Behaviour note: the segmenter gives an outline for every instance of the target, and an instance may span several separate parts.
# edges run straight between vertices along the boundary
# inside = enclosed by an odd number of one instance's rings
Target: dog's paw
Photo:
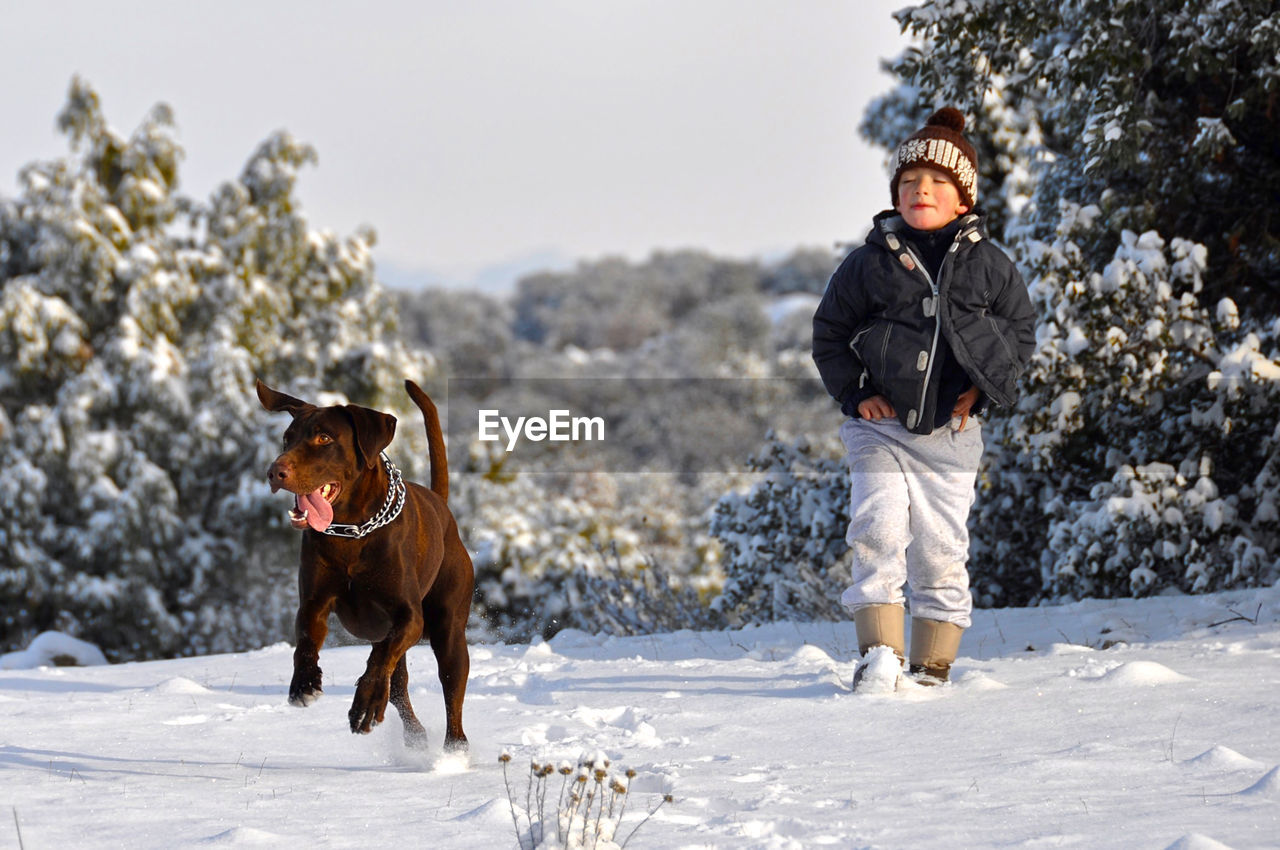
[[[403,738],[404,744],[407,749],[414,750],[425,750],[429,748],[429,736],[425,729],[419,726],[415,729],[405,728]]]
[[[403,705],[397,705],[403,726],[403,735],[405,746],[410,749],[427,749],[429,740],[427,731],[418,719],[406,701]]]
[[[318,666],[307,670],[296,670],[290,685],[288,698],[289,704],[298,707],[306,707],[317,701],[323,693],[321,685],[322,675]]]
[[[372,677],[365,675],[359,679],[353,704],[349,714],[349,721],[352,732],[356,734],[369,734],[373,727],[384,721],[389,698],[389,679],[384,677]]]
[[[288,700],[289,704],[296,707],[308,707],[319,699],[322,695],[322,690],[318,689],[311,689],[301,690],[297,692],[290,692]]]

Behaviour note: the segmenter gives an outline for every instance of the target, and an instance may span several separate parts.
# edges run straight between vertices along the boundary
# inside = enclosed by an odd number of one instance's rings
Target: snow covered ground
[[[856,641],[850,624],[785,624],[735,631],[613,639],[572,632],[532,646],[475,645],[465,720],[472,746],[469,761],[440,755],[443,715],[430,648],[412,650],[410,668],[418,713],[432,734],[434,750],[406,751],[394,713],[368,737],[348,733],[345,714],[366,650],[354,647],[325,650],[326,695],[310,709],[289,708],[284,699],[292,651],[284,644],[242,654],[124,665],[0,670],[0,848],[349,847],[516,848],[518,842],[498,757],[505,749],[526,845],[525,792],[529,760],[572,761],[600,749],[612,759],[611,771],[636,770],[618,841],[667,793],[674,796],[632,837],[630,848],[1049,848],[1261,848],[1280,844],[1280,588],[1206,596],[1087,602],[1060,607],[977,612],[951,686],[871,697],[848,692]]]

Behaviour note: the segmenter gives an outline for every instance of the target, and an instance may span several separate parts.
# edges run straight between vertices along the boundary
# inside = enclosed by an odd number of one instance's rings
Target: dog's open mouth
[[[296,507],[289,512],[291,525],[295,528],[302,529],[309,527],[321,533],[332,523],[334,514],[332,504],[341,490],[339,483],[332,482],[308,494],[296,494]]]

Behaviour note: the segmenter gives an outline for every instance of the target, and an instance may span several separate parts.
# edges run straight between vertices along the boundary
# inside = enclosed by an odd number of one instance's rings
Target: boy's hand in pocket
[[[860,402],[858,406],[858,413],[863,419],[876,420],[884,418],[891,418],[896,416],[894,408],[883,395],[875,395]]]

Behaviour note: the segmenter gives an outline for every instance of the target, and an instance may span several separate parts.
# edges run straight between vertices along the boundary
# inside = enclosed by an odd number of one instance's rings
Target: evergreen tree
[[[1268,583],[1280,574],[1274,483],[1279,461],[1277,403],[1280,399],[1277,323],[1244,332],[1236,303],[1224,297],[1212,309],[1202,305],[1207,253],[1203,245],[1124,231],[1112,259],[1100,269],[1092,269],[1080,244],[1094,239],[1101,213],[1097,208],[1064,206],[1058,236],[1051,242],[1029,241],[1021,245],[1042,317],[1037,350],[1025,379],[1026,396],[1015,411],[991,423],[990,451],[973,524],[975,586],[991,601],[1148,594],[1169,587],[1194,592]]]
[[[843,460],[815,453],[809,440],[802,438],[788,444],[771,433],[763,450],[750,462],[759,479],[746,493],[730,492],[717,501],[709,528],[723,548],[724,583],[711,608],[736,625],[762,623],[788,619],[839,619],[844,616],[838,601],[841,589],[849,582],[845,533],[849,520],[848,502],[849,480]]]
[[[570,627],[593,633],[632,634],[712,626],[712,619],[699,593],[714,582],[715,547],[690,505],[706,497],[678,489],[670,476],[618,476],[597,473],[532,475],[509,473],[503,449],[476,443],[466,464],[459,467],[452,503],[463,518],[464,535],[474,550],[477,586],[476,614],[489,638],[525,641]]]
[[[1022,263],[1042,314],[1038,350],[1026,377],[1024,402],[988,430],[989,452],[973,523],[975,588],[987,604],[1051,598],[1149,593],[1170,586],[1194,592],[1271,581],[1280,573],[1280,546],[1271,489],[1280,450],[1275,296],[1280,293],[1280,244],[1269,208],[1280,195],[1280,139],[1274,103],[1280,80],[1280,28],[1271,2],[1220,0],[1209,3],[1031,3],[1014,16],[994,3],[937,2],[901,12],[898,19],[922,44],[894,64],[905,86],[890,102],[954,102],[968,107],[977,120],[974,135],[996,149],[983,202],[1009,213],[1006,237]]]
[[[973,136],[1012,155],[1010,166],[1031,157],[1036,168],[1030,216],[1038,238],[1051,238],[1058,224],[1059,201],[1098,206],[1107,224],[1088,248],[1092,262],[1107,263],[1123,232],[1158,231],[1201,243],[1209,250],[1205,289],[1211,299],[1229,295],[1245,308],[1271,310],[1280,291],[1280,234],[1271,210],[1280,194],[1280,115],[1275,106],[1280,86],[1280,17],[1272,0],[1219,0],[1190,4],[1177,0],[1056,2],[1041,0],[1020,4],[1016,14],[994,0],[937,0],[897,12],[898,21],[919,42],[890,66],[905,85],[891,100],[920,107],[951,102],[974,116]],[[1008,198],[998,163],[984,150],[984,204]],[[892,145],[905,136],[878,139]]]
[[[1216,0],[1200,4],[1031,0],[1015,10],[992,0],[933,0],[896,13],[917,44],[889,66],[902,84],[868,109],[862,129],[890,150],[940,104],[965,108],[981,161],[979,201],[1026,274],[1040,317],[1038,348],[1024,379],[1025,398],[1014,411],[994,411],[984,432],[988,448],[971,525],[971,571],[978,604],[1019,604],[1045,599],[1153,593],[1168,587],[1195,592],[1269,583],[1280,577],[1280,513],[1273,493],[1280,476],[1280,246],[1273,209],[1280,194],[1280,19],[1271,0]],[[736,569],[759,569],[729,558],[726,587],[734,586]],[[762,534],[778,523],[765,513],[755,527]]]
[[[432,362],[392,340],[392,311],[374,276],[371,232],[344,239],[310,229],[293,196],[299,167],[315,161],[315,151],[282,132],[272,136],[252,155],[239,178],[223,184],[206,204],[178,193],[181,153],[168,107],[158,105],[128,139],[109,127],[94,89],[76,78],[58,122],[71,141],[72,155],[23,169],[19,198],[0,200],[0,607],[0,648],[20,646],[42,629],[59,628],[99,644],[113,660],[238,649],[284,637],[292,597],[296,539],[282,519],[286,506],[268,493],[263,473],[276,451],[282,423],[261,410],[253,391],[255,376],[312,398],[323,388],[384,409],[406,409],[399,385],[404,375],[429,376]]]

